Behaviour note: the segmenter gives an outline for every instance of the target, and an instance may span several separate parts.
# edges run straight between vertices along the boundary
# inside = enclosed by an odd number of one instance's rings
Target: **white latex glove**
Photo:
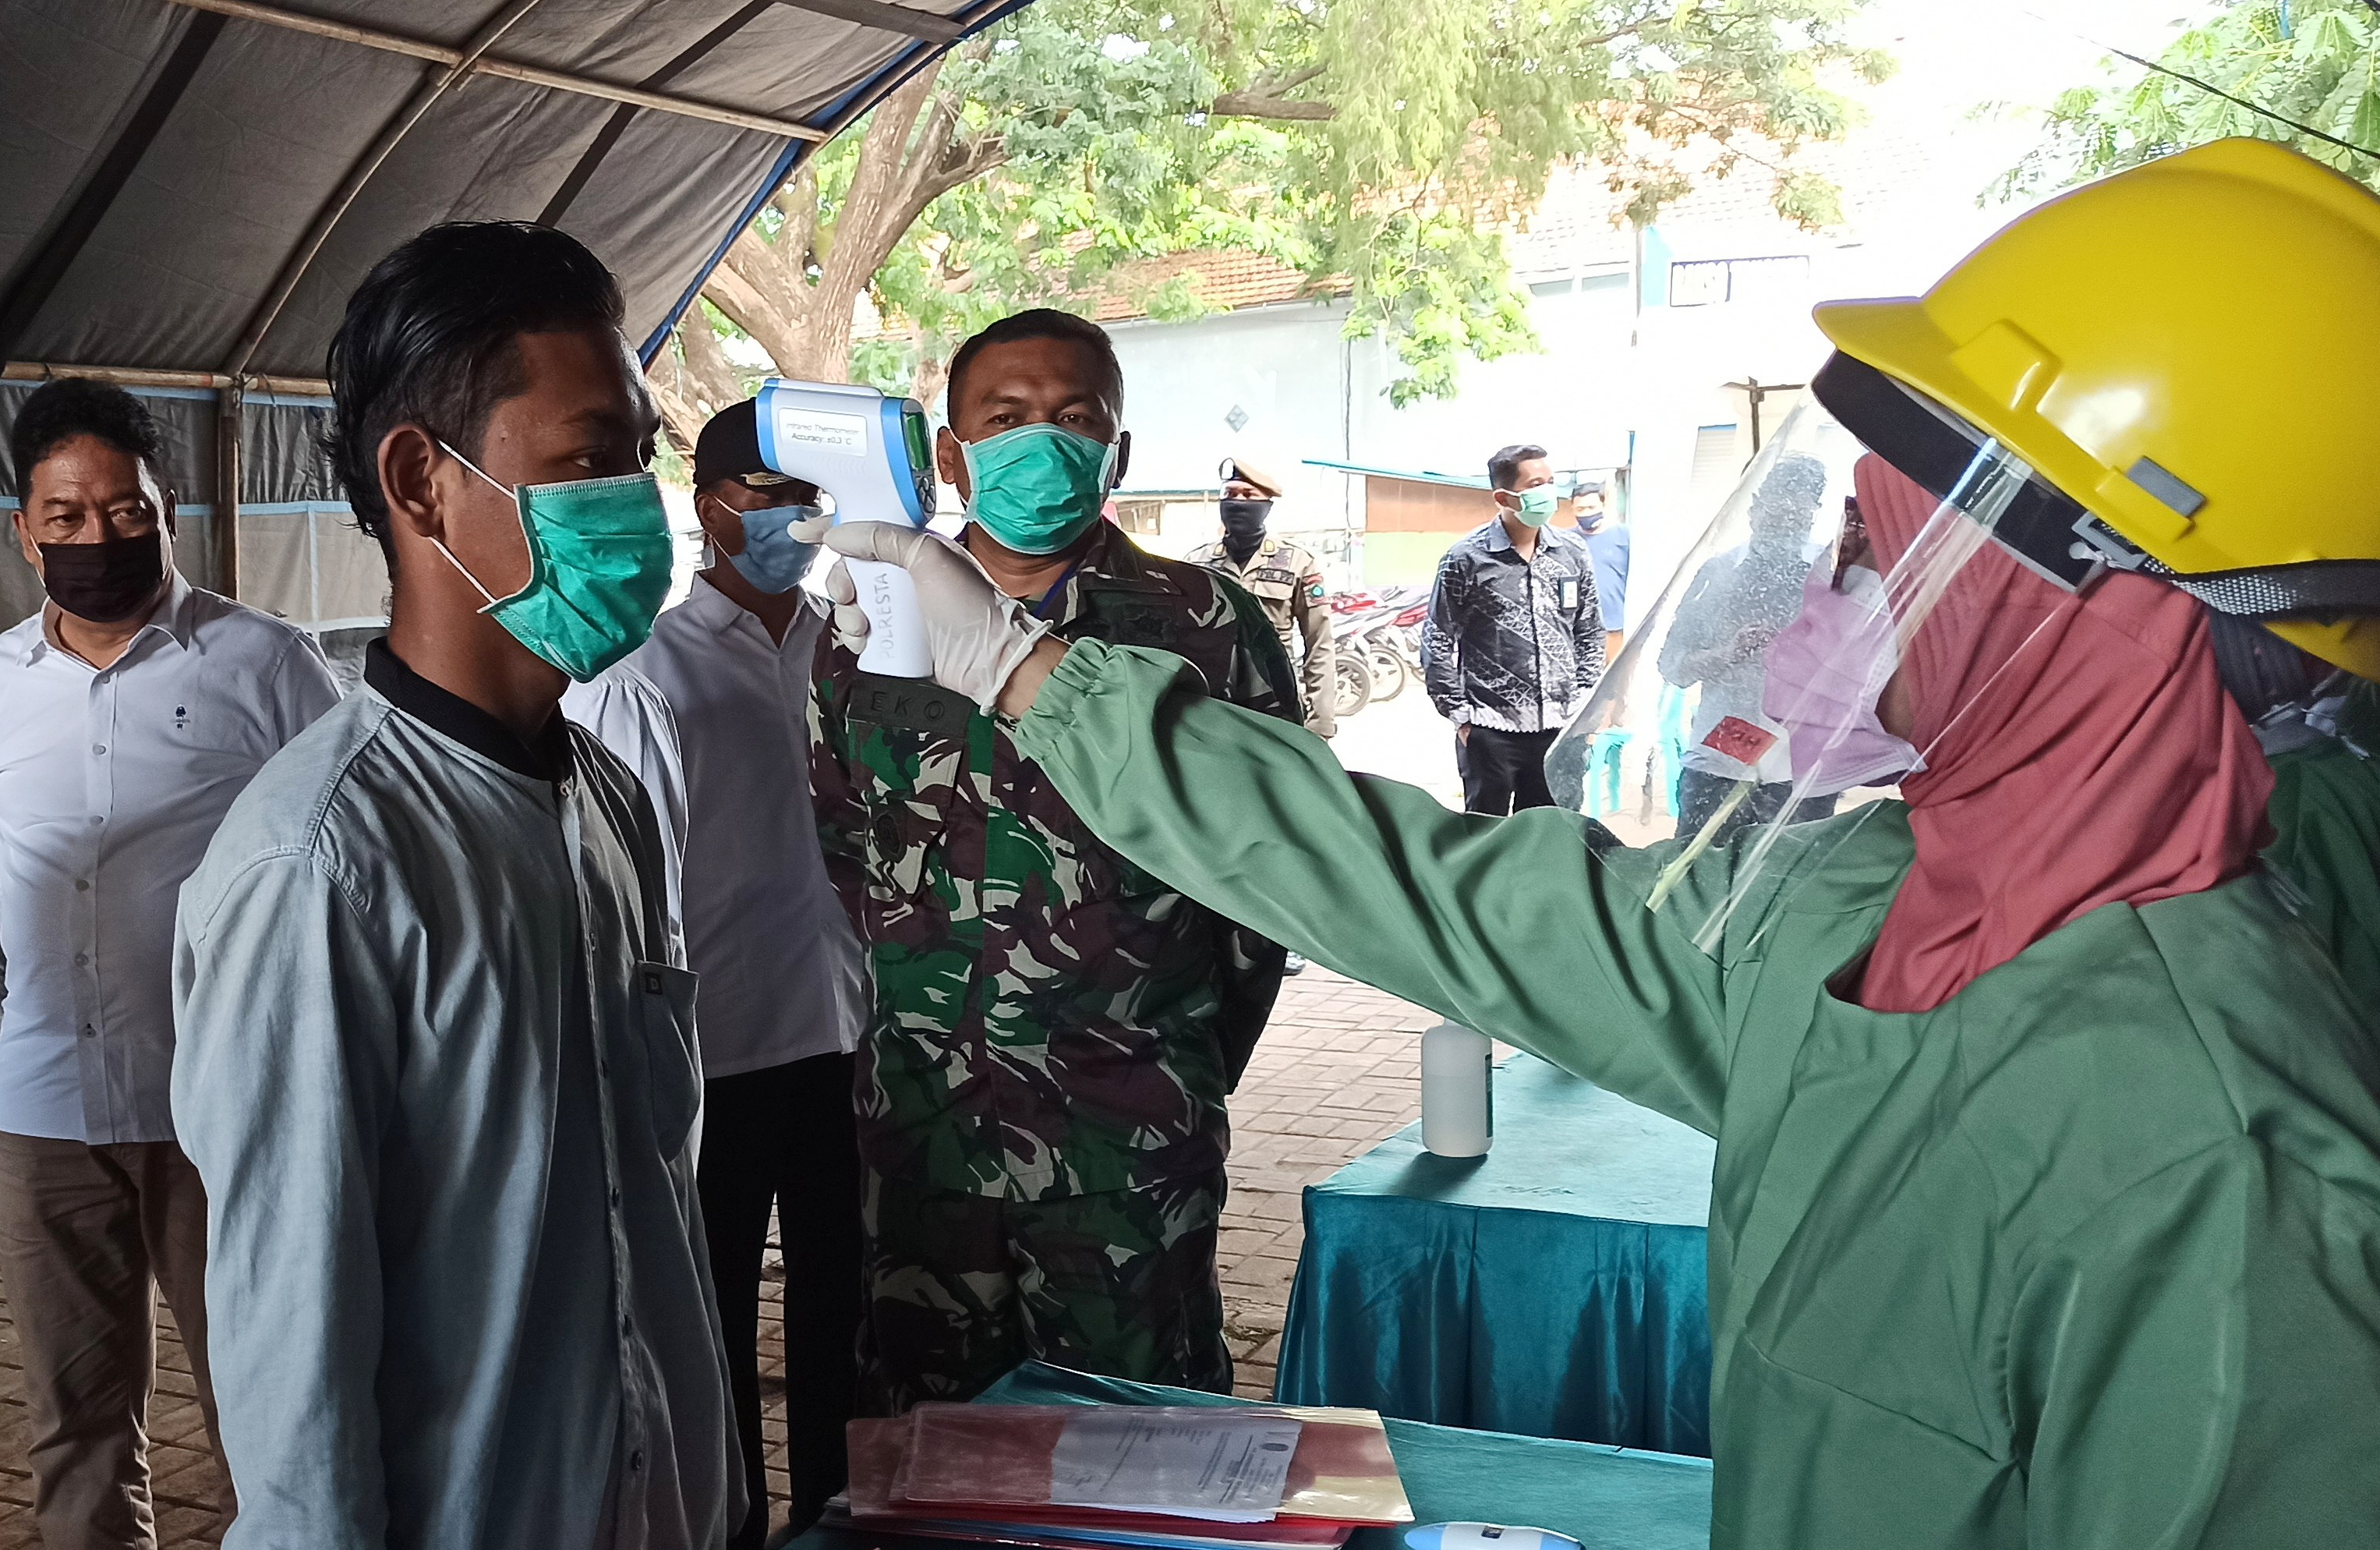
[[[979,566],[962,549],[929,532],[898,525],[868,522],[836,525],[826,531],[825,545],[845,558],[899,565],[911,574],[922,613],[937,683],[967,696],[989,714],[1008,679],[1051,626],[1032,616],[1021,603],[1002,593]],[[869,629],[867,616],[857,604],[857,588],[840,558],[826,576],[826,590],[835,604],[833,625],[838,641],[856,653],[864,646]]]

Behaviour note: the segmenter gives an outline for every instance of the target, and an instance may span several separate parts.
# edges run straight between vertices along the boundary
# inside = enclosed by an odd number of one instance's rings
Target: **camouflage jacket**
[[[1280,948],[1197,906],[1098,841],[995,719],[937,686],[866,675],[829,634],[821,640],[809,707],[813,794],[827,868],[873,966],[873,1003],[860,1044],[857,1098],[863,1158],[879,1175],[929,1187],[1029,1202],[1110,1190],[1220,1168],[1228,1146],[1225,1094],[1269,1015],[1282,967]],[[1041,605],[1061,637],[1161,647],[1190,659],[1219,695],[1293,720],[1298,703],[1286,656],[1258,605],[1233,583],[1198,568],[1149,555],[1106,524],[1083,560]]]

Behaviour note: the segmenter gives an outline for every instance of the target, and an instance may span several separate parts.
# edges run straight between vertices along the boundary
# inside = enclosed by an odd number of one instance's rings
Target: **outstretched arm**
[[[1587,822],[1576,813],[1543,809],[1500,820],[1451,812],[1419,788],[1343,773],[1319,738],[1205,697],[1184,665],[1164,653],[1085,641],[1050,662],[1014,737],[1104,842],[1211,908],[1342,971],[1553,1060],[1634,1100],[1709,1131],[1716,1129],[1723,1092],[1725,1024],[1719,965],[1643,903],[1647,858],[1622,852],[1609,863],[1591,852]]]
[[[1718,1126],[1728,1059],[1722,967],[1679,929],[1680,911],[1654,914],[1643,902],[1663,852],[1592,851],[1597,830],[1578,814],[1543,809],[1500,820],[1452,813],[1415,788],[1344,774],[1321,740],[1299,728],[1207,697],[1194,670],[1169,653],[1030,639],[971,559],[926,534],[857,523],[833,530],[829,542],[844,554],[910,568],[941,682],[1017,719],[1017,745],[1048,773],[1076,814],[1108,845],[1213,909],[1335,968],[1549,1058],[1639,1102],[1709,1131]],[[852,606],[838,611],[838,629],[865,630],[865,615]],[[1728,856],[1705,862],[1723,888]]]

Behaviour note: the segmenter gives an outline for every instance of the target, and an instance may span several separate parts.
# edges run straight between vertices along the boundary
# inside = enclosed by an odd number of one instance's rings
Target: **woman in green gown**
[[[1449,812],[1419,789],[1344,773],[1320,740],[1212,701],[1180,660],[1147,648],[1050,643],[957,553],[921,533],[838,528],[837,550],[911,568],[941,681],[1014,719],[1014,738],[1102,840],[1185,893],[1315,959],[1528,1050],[1717,1138],[1710,1236],[1715,1547],[1837,1550],[2380,1546],[2380,1053],[2346,979],[2259,860],[2273,773],[2224,692],[2204,610],[2321,593],[2297,634],[2359,662],[2380,596],[2340,600],[2380,555],[2380,513],[2305,532],[2244,592],[2220,574],[2166,570],[2188,536],[2279,530],[2233,464],[2193,448],[2247,448],[2282,468],[2366,458],[2364,511],[2380,456],[2296,375],[2351,307],[2304,289],[2380,283],[2380,203],[2275,148],[2231,146],[2126,174],[2026,218],[1922,300],[1820,312],[1843,352],[1815,381],[1818,396],[1864,445],[1858,499],[1886,567],[1895,656],[1866,673],[1884,726],[1924,759],[1901,792],[1826,822],[1630,848],[1579,814],[1548,809],[1496,820]],[[2190,238],[2241,219],[2273,238],[2275,275]],[[1888,327],[1944,331],[1926,370],[1895,364]],[[2061,407],[2042,384],[2129,385]],[[2113,448],[2084,454],[2042,405]],[[2362,265],[2313,262],[2333,239]],[[2131,443],[2106,427],[2143,415]]]

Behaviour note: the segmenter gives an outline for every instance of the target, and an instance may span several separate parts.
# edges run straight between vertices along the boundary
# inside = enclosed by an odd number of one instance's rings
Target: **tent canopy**
[[[335,506],[307,437],[258,421],[317,413],[324,351],[355,285],[376,260],[416,230],[447,218],[542,220],[585,240],[621,278],[632,336],[650,360],[735,235],[805,155],[951,44],[1023,0],[0,0],[0,357],[12,385],[94,367],[144,389],[214,399],[176,410],[176,478],[188,515],[202,519],[237,505],[242,521],[214,521],[191,570],[227,591],[238,586],[240,529],[255,506]],[[0,394],[4,420],[25,388]],[[18,493],[8,469],[0,499]]]
[[[226,0],[5,0],[0,12],[0,360],[313,378],[349,292],[372,262],[421,226],[453,217],[543,220],[585,239],[622,277],[633,335],[651,352],[735,234],[811,145],[841,128],[910,71],[1003,7],[998,0],[927,0],[952,14],[865,0],[302,0],[304,9]]]

